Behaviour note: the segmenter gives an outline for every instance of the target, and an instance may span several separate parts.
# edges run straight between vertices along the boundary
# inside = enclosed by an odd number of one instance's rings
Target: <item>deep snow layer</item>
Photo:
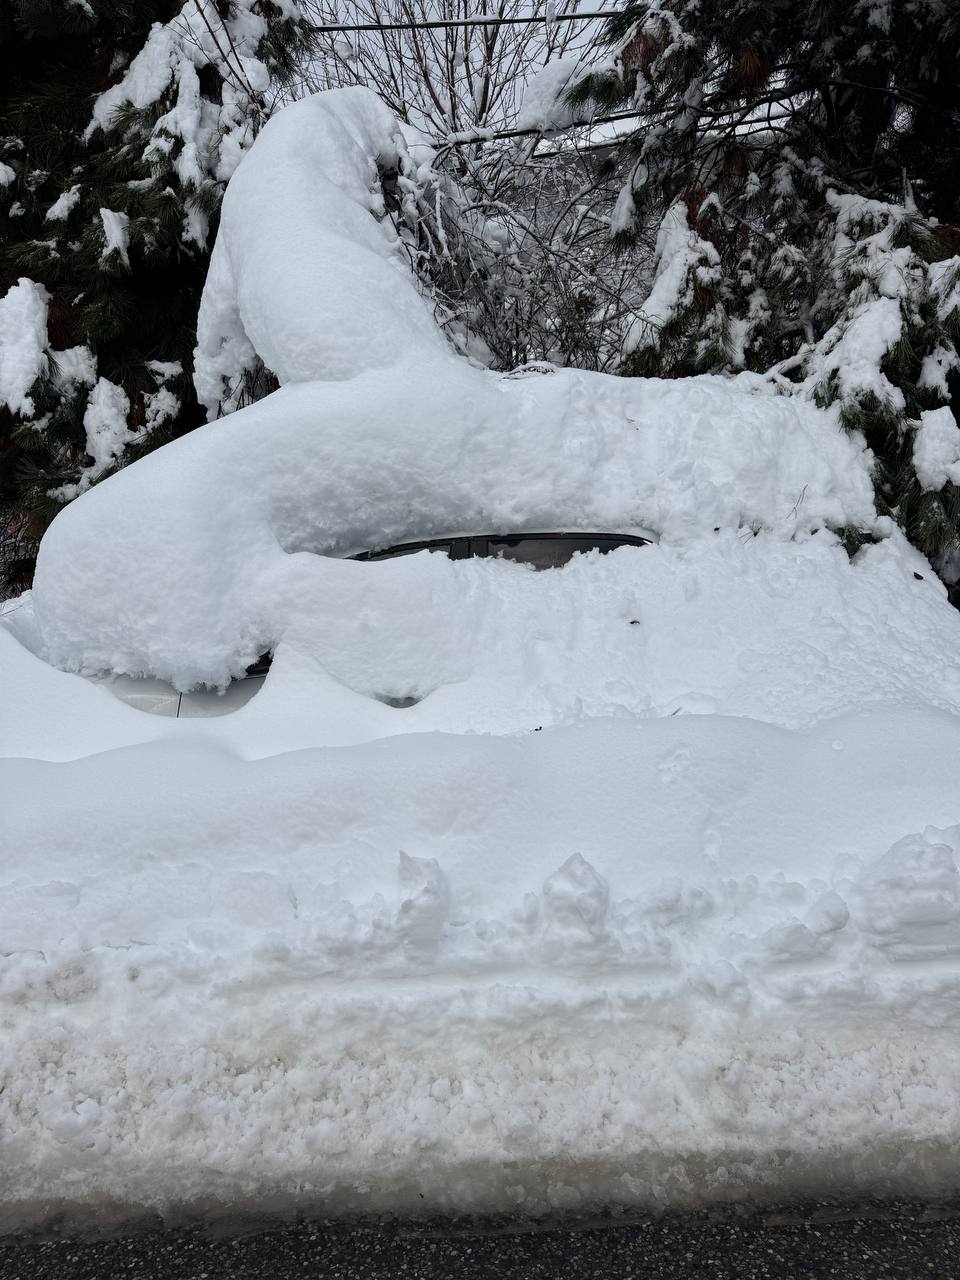
[[[286,622],[267,684],[248,705],[215,723],[170,725],[123,705],[104,689],[48,666],[29,650],[43,648],[29,596],[16,603],[0,630],[0,677],[6,686],[0,753],[62,760],[173,735],[176,741],[213,740],[249,759],[317,745],[345,745],[402,733],[520,733],[594,717],[644,717],[716,713],[802,728],[851,710],[883,704],[960,710],[960,619],[928,565],[898,535],[861,551],[852,563],[833,535],[823,533],[797,543],[725,530],[676,547],[662,544],[577,557],[563,570],[540,573],[511,561],[452,561],[434,552],[368,563],[294,555],[284,582],[285,557],[261,584],[281,596]],[[165,612],[154,600],[144,621],[132,618],[145,644],[181,644],[217,622],[200,593],[191,598],[200,616]],[[418,704],[399,711],[379,700],[413,697]],[[113,656],[104,646],[97,667]]]
[[[470,368],[444,349],[376,211],[376,160],[401,145],[363,92],[299,104],[267,126],[231,182],[200,337],[212,377],[261,357],[293,386],[156,452],[92,490],[59,515],[42,543],[35,593],[5,608],[0,637],[0,1222],[23,1223],[66,1201],[94,1208],[272,1198],[324,1208],[543,1208],[603,1199],[648,1205],[817,1191],[958,1190],[960,957],[960,620],[927,566],[873,510],[869,452],[828,413],[773,395],[753,377],[666,383],[531,369],[505,378]],[[452,562],[427,554],[375,564],[329,558],[418,536],[537,529],[647,529],[663,541],[539,574],[507,562]],[[269,646],[276,659],[260,693],[235,715],[194,722],[147,716],[65,668],[223,683]],[[886,536],[850,561],[829,528],[851,524]],[[381,699],[420,698],[404,710]]]
[[[8,840],[2,896],[0,1198],[11,1221],[58,1201],[172,1204],[279,1194],[329,1208],[360,1207],[545,1207],[607,1198],[649,1204],[837,1190],[942,1190],[956,1182],[960,905],[955,764],[960,737],[956,716],[903,712],[848,716],[802,735],[745,720],[700,715],[636,723],[607,720],[513,738],[425,735],[244,762],[210,743],[162,743],[62,764],[9,761],[2,771]]]
[[[0,629],[2,874],[0,911],[0,1224],[31,1222],[65,1201],[82,1213],[250,1200],[325,1208],[544,1208],[609,1200],[652,1206],[745,1196],[957,1190],[960,847],[958,618],[921,562],[893,538],[850,561],[828,534],[797,543],[725,532],[679,550],[662,545],[584,557],[547,574],[502,562],[451,562],[430,553],[378,564],[328,562],[323,591],[289,630],[260,694],[234,715],[193,723],[152,717],[118,702],[105,689],[41,663],[21,641],[37,642],[28,597],[10,606]],[[409,710],[386,707],[374,695],[415,689],[426,696]]]
[[[567,370],[500,378],[452,360],[419,373],[371,372],[345,382],[297,385],[176,441],[108,480],[58,515],[41,545],[33,596],[48,660],[68,668],[158,675],[186,688],[195,682],[224,683],[281,638],[299,615],[314,612],[345,571],[321,557],[454,532],[647,528],[678,545],[722,529],[764,528],[782,541],[826,525],[876,526],[868,455],[859,437],[843,434],[830,414],[758,389],[750,379],[631,380]]]

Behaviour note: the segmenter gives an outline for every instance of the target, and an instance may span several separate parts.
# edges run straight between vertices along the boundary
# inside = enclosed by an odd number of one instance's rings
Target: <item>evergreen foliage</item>
[[[581,77],[569,95],[575,104],[636,108],[640,126],[627,143],[634,164],[610,220],[614,236],[623,241],[653,216],[661,217],[654,284],[624,343],[624,373],[668,376],[747,369],[766,374],[787,394],[810,394],[825,406],[838,402],[844,425],[862,431],[876,458],[877,506],[897,520],[917,546],[947,570],[960,544],[960,428],[947,431],[937,410],[960,403],[960,257],[960,80],[960,9],[942,0],[651,0],[629,5],[608,26],[613,55]],[[924,467],[933,440],[944,465]]]
[[[8,546],[0,571],[12,588],[28,584],[38,537],[63,503],[135,457],[198,425],[204,419],[190,380],[196,319],[220,199],[227,180],[269,109],[269,95],[300,57],[310,35],[293,0],[14,0],[0,19],[0,303],[9,305],[18,281],[32,282],[32,300],[45,311],[46,339],[35,355],[35,378],[26,403],[6,402],[0,382],[0,504]]]

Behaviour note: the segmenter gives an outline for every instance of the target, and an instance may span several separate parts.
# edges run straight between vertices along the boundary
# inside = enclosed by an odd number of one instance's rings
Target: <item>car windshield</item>
[[[602,555],[622,545],[642,546],[647,544],[647,539],[624,534],[575,532],[535,533],[517,535],[475,535],[402,544],[382,550],[360,554],[355,558],[361,560],[380,560],[413,554],[424,550],[443,552],[451,558],[490,557],[524,563],[538,570],[562,567],[576,554],[598,550]]]

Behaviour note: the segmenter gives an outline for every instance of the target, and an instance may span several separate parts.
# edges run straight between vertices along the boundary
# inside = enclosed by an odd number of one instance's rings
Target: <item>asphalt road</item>
[[[842,1207],[822,1204],[748,1214],[732,1211],[695,1213],[648,1219],[613,1217],[543,1221],[487,1219],[301,1222],[286,1226],[225,1223],[171,1230],[149,1230],[109,1239],[0,1237],[0,1280],[252,1280],[448,1280],[452,1277],[486,1280],[536,1280],[554,1276],[582,1280],[707,1280],[827,1280],[890,1280],[923,1277],[960,1280],[960,1202],[934,1205],[899,1202]]]

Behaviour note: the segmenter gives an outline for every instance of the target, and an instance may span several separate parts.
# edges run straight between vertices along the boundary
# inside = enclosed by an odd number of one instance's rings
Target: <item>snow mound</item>
[[[236,404],[238,371],[251,368],[257,355],[282,382],[351,378],[366,370],[443,356],[445,345],[425,303],[417,294],[407,261],[385,212],[377,165],[395,169],[405,148],[399,122],[373,93],[360,87],[319,94],[293,104],[271,118],[228,185],[199,315],[195,375],[199,397],[212,417]]]
[[[446,346],[413,282],[383,209],[376,164],[396,166],[404,144],[396,121],[371,92],[358,88],[317,95],[283,110],[266,127],[230,182],[199,322],[198,387],[212,409],[232,399],[227,380],[260,359],[288,385],[266,399],[175,442],[107,481],[60,514],[42,543],[34,599],[46,657],[63,668],[160,675],[184,687],[199,681],[221,684],[282,638],[304,600],[315,597],[329,571],[320,558],[436,534],[534,529],[653,530],[666,541],[681,542],[718,528],[767,529],[787,539],[825,527],[877,528],[868,451],[861,437],[842,433],[835,415],[775,395],[758,379],[629,380],[569,370],[521,370],[505,377],[471,367]]]

